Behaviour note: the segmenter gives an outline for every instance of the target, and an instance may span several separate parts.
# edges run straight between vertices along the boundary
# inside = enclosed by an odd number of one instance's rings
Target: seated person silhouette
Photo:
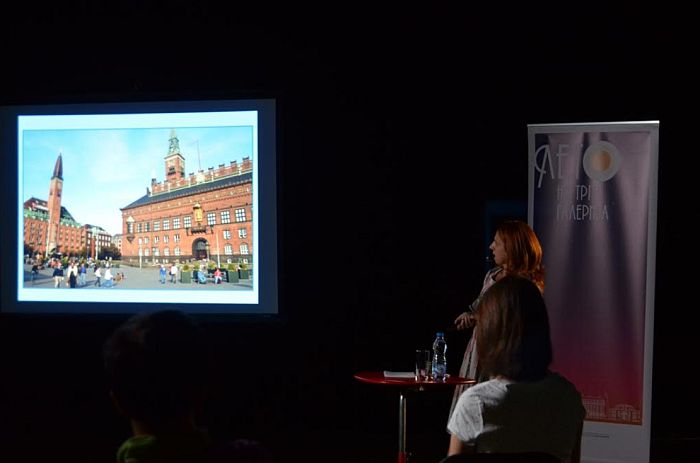
[[[270,454],[256,442],[239,439],[220,444],[214,443],[206,431],[198,427],[197,418],[204,405],[211,368],[211,351],[205,334],[190,317],[179,311],[168,310],[136,315],[117,328],[104,345],[103,356],[110,387],[110,395],[117,410],[130,420],[133,436],[123,443],[117,453],[117,463],[271,463]]]
[[[560,375],[547,369],[553,359],[547,310],[542,296],[536,285],[526,278],[506,276],[494,284],[484,295],[476,315],[477,345],[482,370],[489,379],[466,390],[460,397],[447,427],[451,435],[448,456],[464,453],[515,453],[538,452],[553,455],[563,463],[580,462],[580,441],[585,412],[580,394],[572,383]]]

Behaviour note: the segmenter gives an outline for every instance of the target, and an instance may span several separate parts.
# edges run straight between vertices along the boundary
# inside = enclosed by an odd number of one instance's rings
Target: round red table
[[[438,390],[459,385],[472,384],[476,384],[475,380],[467,378],[454,376],[448,376],[445,381],[417,380],[413,377],[409,378],[393,377],[385,377],[384,372],[370,371],[363,371],[355,374],[354,378],[359,381],[364,383],[397,387],[399,394],[399,440],[398,463],[406,463],[408,458],[406,450],[406,392],[409,390],[421,391],[430,390]]]

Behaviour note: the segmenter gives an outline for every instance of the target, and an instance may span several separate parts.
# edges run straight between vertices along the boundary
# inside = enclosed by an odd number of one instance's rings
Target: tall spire
[[[51,178],[57,178],[63,180],[62,177],[62,154],[63,153],[59,152],[58,158],[57,158],[53,172],[53,174]]]
[[[61,201],[63,180],[62,175],[62,153],[59,152],[50,182],[49,195],[47,202],[47,206],[49,215],[49,220],[47,225],[46,246],[46,250],[47,255],[58,250],[59,248],[61,209]]]
[[[168,156],[175,154],[180,154],[179,139],[178,139],[176,134],[175,129],[171,129],[170,137],[169,142],[169,149]]]

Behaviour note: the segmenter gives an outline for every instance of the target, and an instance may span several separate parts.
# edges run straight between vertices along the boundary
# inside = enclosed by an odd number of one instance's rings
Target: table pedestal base
[[[407,463],[408,459],[408,455],[406,451],[406,411],[407,411],[405,391],[401,390],[399,396],[399,435],[398,433],[399,440],[398,463]]]
[[[354,375],[356,380],[366,383],[398,387],[399,393],[399,438],[398,463],[408,463],[410,455],[406,450],[406,424],[407,420],[406,416],[407,406],[406,396],[407,392],[414,390],[419,391],[441,389],[468,384],[476,384],[475,380],[466,378],[449,376],[443,381],[421,381],[417,380],[412,376],[408,378],[387,377],[383,372],[362,371]]]

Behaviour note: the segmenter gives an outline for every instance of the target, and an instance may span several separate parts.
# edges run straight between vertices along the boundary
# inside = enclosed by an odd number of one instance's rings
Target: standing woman
[[[69,283],[70,288],[75,288],[76,286],[78,274],[78,270],[77,265],[75,261],[71,261],[69,265],[68,271]]]
[[[535,233],[527,223],[519,220],[511,220],[501,223],[497,228],[493,241],[489,247],[492,253],[495,267],[487,272],[479,295],[469,307],[467,311],[459,315],[454,322],[458,331],[473,327],[476,322],[475,316],[480,302],[486,291],[496,282],[507,275],[517,276],[529,279],[537,286],[542,294],[544,290],[544,270],[542,262],[542,247]],[[478,358],[476,344],[476,331],[474,331],[467,345],[460,370],[459,376],[484,380],[478,369]],[[450,412],[451,416],[457,401],[461,395],[468,386],[457,386],[454,395]]]

